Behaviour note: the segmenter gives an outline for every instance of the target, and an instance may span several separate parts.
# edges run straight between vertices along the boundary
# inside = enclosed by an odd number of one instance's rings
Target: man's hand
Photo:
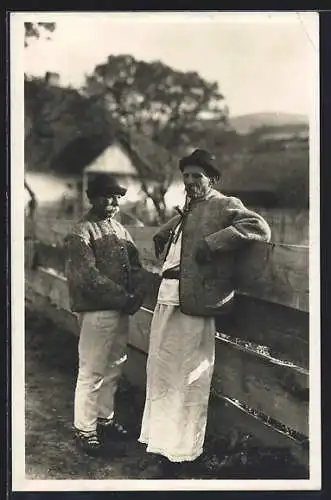
[[[203,264],[211,261],[212,259],[212,253],[208,246],[208,244],[203,240],[202,240],[197,243],[195,250],[195,259],[198,264]]]

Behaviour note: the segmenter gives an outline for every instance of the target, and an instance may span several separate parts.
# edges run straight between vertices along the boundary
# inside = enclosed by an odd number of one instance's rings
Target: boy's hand
[[[141,294],[129,294],[129,297],[124,309],[124,310],[127,314],[132,315],[136,313],[140,308],[143,302],[143,298],[142,298]]]

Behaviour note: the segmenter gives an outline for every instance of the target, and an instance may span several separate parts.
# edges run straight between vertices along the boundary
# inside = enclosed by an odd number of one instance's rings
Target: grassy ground
[[[27,312],[26,320],[26,475],[28,479],[145,479],[144,469],[153,459],[137,441],[144,400],[143,394],[132,387],[123,378],[117,394],[117,405],[120,419],[136,435],[126,444],[114,443],[106,457],[98,458],[91,458],[78,450],[73,440],[72,420],[73,416],[73,401],[77,359],[77,340],[72,334],[61,331],[48,321]],[[249,436],[243,436],[233,445],[226,436],[218,436],[213,439],[206,439],[206,456],[193,477],[209,479],[226,478],[306,478],[306,471],[292,460],[286,452],[282,454],[280,450],[260,449]],[[181,478],[192,478],[192,471],[188,472],[183,471]]]

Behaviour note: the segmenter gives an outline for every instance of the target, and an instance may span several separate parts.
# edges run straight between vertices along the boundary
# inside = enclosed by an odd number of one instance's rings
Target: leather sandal
[[[76,442],[80,449],[81,449],[90,455],[95,456],[99,455],[103,452],[104,446],[97,433],[97,432],[86,433],[82,431],[76,430],[75,433],[75,438]]]
[[[122,439],[129,439],[130,435],[129,431],[121,424],[115,419],[112,419],[108,421],[105,419],[98,419],[98,434],[101,439],[114,438],[118,437]]]

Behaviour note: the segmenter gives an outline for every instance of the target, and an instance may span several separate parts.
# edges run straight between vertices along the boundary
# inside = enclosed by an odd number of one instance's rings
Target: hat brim
[[[180,161],[179,164],[179,168],[183,174],[185,167],[190,166],[195,166],[199,167],[204,170],[207,174],[209,176],[216,178],[220,178],[222,174],[221,172],[209,164],[205,164],[205,163],[190,161],[192,162]]]

